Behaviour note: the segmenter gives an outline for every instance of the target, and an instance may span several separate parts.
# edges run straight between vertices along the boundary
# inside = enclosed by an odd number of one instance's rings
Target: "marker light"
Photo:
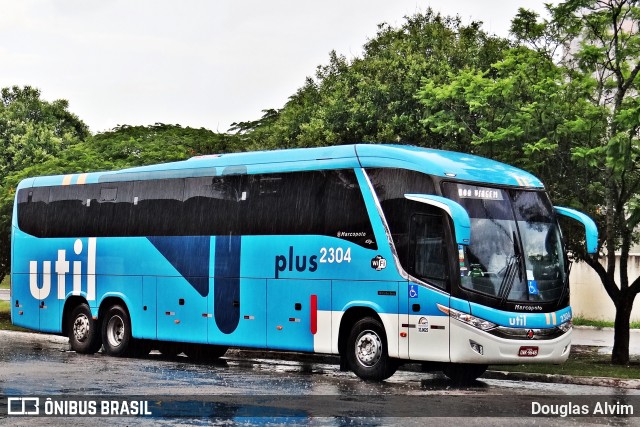
[[[481,330],[486,331],[496,327],[496,324],[480,318],[459,311],[454,309],[437,304],[438,309],[452,318],[456,319],[462,322]]]

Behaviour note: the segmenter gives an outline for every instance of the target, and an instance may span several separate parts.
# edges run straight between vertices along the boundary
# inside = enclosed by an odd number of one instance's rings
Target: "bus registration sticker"
[[[539,347],[537,346],[521,346],[519,350],[519,352],[518,356],[521,357],[535,357],[538,355]]]
[[[421,317],[418,322],[417,329],[418,333],[428,333],[429,331],[429,323],[427,318],[425,317]]]

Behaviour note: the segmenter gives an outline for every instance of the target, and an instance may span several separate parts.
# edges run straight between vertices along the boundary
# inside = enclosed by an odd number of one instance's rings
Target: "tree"
[[[29,86],[21,87],[15,86],[0,90],[0,277],[4,277],[9,272],[10,238],[10,228],[15,182],[9,179],[13,175],[33,165],[53,159],[69,146],[79,143],[89,136],[89,129],[79,118],[68,110],[68,102],[64,100],[57,100],[50,102],[42,100],[40,91]]]
[[[640,110],[638,95],[640,46],[640,13],[635,0],[569,0],[554,7],[548,7],[552,19],[540,21],[535,13],[521,9],[512,23],[512,32],[520,45],[489,69],[468,70],[452,75],[449,84],[439,86],[427,79],[418,96],[432,114],[423,121],[430,129],[458,141],[460,146],[471,142],[474,151],[522,166],[541,176],[556,198],[587,211],[604,223],[603,243],[606,250],[606,267],[582,251],[582,258],[595,270],[616,307],[615,334],[612,363],[625,364],[629,362],[629,319],[635,297],[640,291],[640,277],[630,282],[627,270],[629,249],[639,236],[634,232],[640,221],[640,146],[638,138]],[[616,250],[620,250],[620,283],[616,282]]]
[[[640,277],[631,282],[627,270],[630,246],[639,238],[634,232],[640,223],[640,119],[640,101],[638,97],[640,64],[640,11],[637,0],[570,0],[551,9],[552,21],[559,27],[566,28],[566,33],[572,43],[579,46],[567,65],[573,72],[594,77],[596,84],[589,100],[595,105],[605,107],[607,115],[607,128],[598,146],[577,150],[576,155],[582,157],[591,168],[602,173],[604,188],[606,220],[604,232],[606,251],[606,268],[594,258],[586,257],[586,261],[598,274],[606,291],[616,307],[615,334],[612,362],[616,364],[629,364],[629,320],[635,298],[640,291]],[[616,282],[616,250],[620,250],[620,282]]]
[[[452,75],[446,85],[425,78],[417,97],[426,108],[426,115],[423,124],[446,139],[445,148],[477,154],[518,166],[542,177],[554,200],[563,202],[593,213],[600,185],[584,167],[579,167],[572,153],[577,149],[596,146],[606,125],[604,111],[585,100],[593,85],[590,79],[567,79],[563,70],[544,54],[525,47],[517,47],[505,52],[504,57],[486,70],[468,69]],[[576,192],[576,187],[585,190]]]
[[[499,59],[501,51],[509,46],[508,40],[486,34],[477,21],[464,26],[459,18],[445,17],[429,9],[424,13],[411,16],[399,27],[381,24],[375,37],[365,44],[362,56],[350,60],[334,52],[330,53],[329,63],[318,67],[314,77],[307,78],[304,84],[280,110],[266,110],[263,118],[257,121],[238,123],[233,129],[257,148],[293,147],[342,144],[366,142],[395,142],[437,146],[442,142],[437,135],[420,125],[424,109],[415,96],[423,76],[430,76],[435,80],[444,80],[450,71],[472,66],[484,67]]]
[[[65,122],[59,118],[67,117],[72,122],[65,114],[67,102],[57,101],[51,104],[39,100],[39,91],[29,88],[25,94],[30,102],[24,102],[19,106],[8,103],[13,115],[12,127],[6,133],[8,140],[12,142],[2,158],[8,174],[3,174],[0,184],[0,278],[8,273],[10,252],[10,228],[15,189],[21,180],[30,176],[53,175],[115,169],[181,160],[197,155],[237,151],[242,150],[241,142],[237,136],[220,134],[202,128],[198,129],[158,123],[150,126],[120,126],[110,131],[91,136],[83,124],[75,123],[76,127],[84,132],[76,136],[60,123]],[[53,119],[41,111],[49,108],[58,113],[58,119]],[[20,130],[33,128],[39,131],[20,133]],[[38,119],[34,123],[24,117]],[[57,134],[62,134],[63,138],[56,138]],[[16,95],[16,90],[7,93]],[[59,124],[60,130],[52,125]]]

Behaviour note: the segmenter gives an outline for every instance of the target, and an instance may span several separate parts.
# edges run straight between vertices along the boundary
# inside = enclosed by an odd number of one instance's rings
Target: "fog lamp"
[[[472,340],[469,340],[470,345],[472,349],[472,350],[481,355],[483,355],[483,346],[480,344]]]

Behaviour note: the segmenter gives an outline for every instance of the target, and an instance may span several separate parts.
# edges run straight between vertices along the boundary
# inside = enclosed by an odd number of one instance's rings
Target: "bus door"
[[[449,288],[450,267],[447,234],[446,219],[441,212],[430,214],[413,214],[410,219],[407,265],[408,273],[420,281],[408,280],[406,293],[408,304],[408,322],[409,358],[416,360],[449,361],[449,317],[438,309],[438,304],[449,308],[449,296],[447,292]]]
[[[322,317],[328,312],[331,302],[331,282],[327,280],[272,279],[267,281],[267,347],[274,349],[283,349],[305,351],[330,352],[330,345],[331,323]]]

